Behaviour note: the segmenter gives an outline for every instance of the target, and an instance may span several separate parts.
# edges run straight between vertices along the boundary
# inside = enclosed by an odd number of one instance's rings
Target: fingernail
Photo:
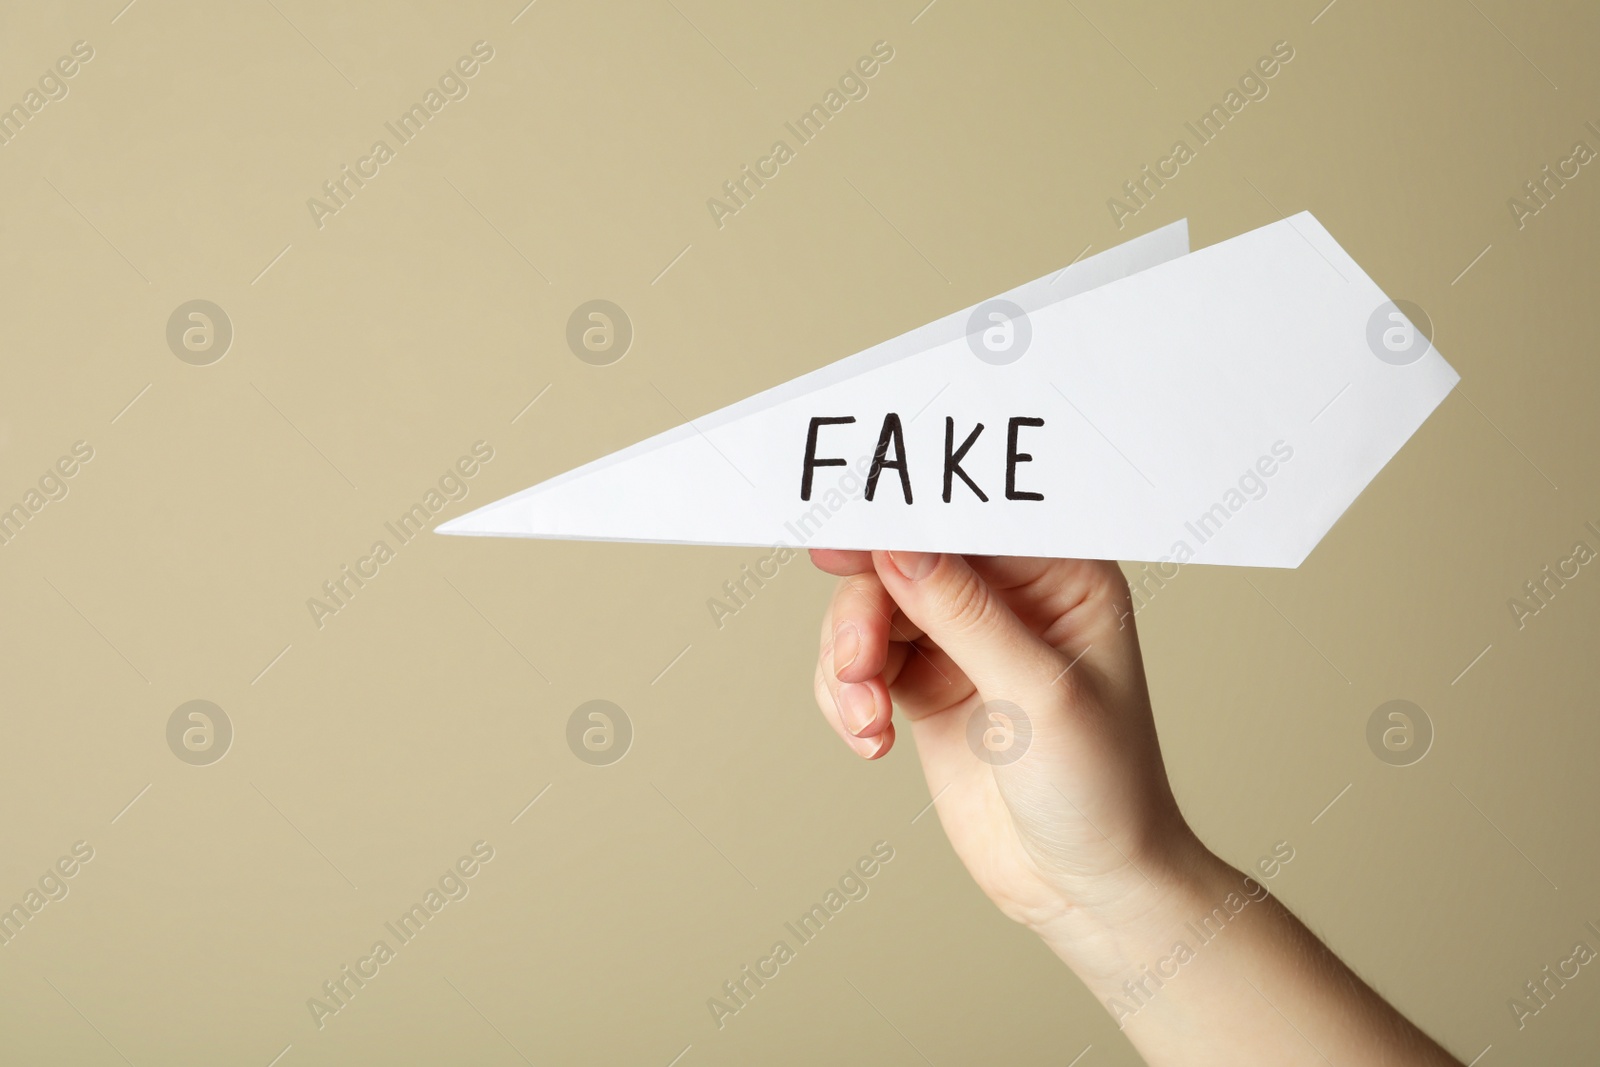
[[[939,553],[909,552],[889,552],[889,559],[902,576],[911,581],[918,581],[928,576],[937,565],[940,557]]]
[[[835,630],[834,643],[834,663],[836,675],[841,673],[855,661],[859,654],[860,642],[859,632],[855,624],[847,622],[839,625]]]
[[[844,683],[839,690],[837,700],[843,724],[849,733],[858,736],[873,723],[876,715],[874,697],[870,686],[860,683]]]
[[[886,731],[873,737],[858,739],[858,752],[865,759],[873,759],[879,756],[887,746],[891,736],[890,732]]]

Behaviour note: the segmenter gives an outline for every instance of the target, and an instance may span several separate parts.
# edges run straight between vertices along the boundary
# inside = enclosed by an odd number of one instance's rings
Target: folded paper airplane
[[[1398,308],[1309,213],[1302,213],[1195,252],[1189,252],[1186,222],[1180,221],[449,521],[440,533],[566,539],[851,549],[891,549],[1295,568],[1459,380],[1420,325]]]

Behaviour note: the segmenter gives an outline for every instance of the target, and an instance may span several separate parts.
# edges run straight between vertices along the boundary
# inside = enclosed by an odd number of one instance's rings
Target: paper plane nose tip
[[[506,528],[500,506],[505,501],[500,501],[483,506],[455,517],[434,527],[433,532],[437,534],[471,536],[503,535],[512,532]]]

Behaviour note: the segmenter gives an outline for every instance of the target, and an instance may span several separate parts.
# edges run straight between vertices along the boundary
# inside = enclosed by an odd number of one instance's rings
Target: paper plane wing
[[[1309,213],[1302,213],[1190,254],[1185,223],[1176,223],[449,521],[437,532],[495,536],[819,548],[886,549],[1296,567],[1459,380],[1430,342]]]

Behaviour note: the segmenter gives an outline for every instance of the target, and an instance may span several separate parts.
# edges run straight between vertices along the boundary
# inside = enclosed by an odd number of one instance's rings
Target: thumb
[[[1033,698],[1046,692],[1065,666],[1063,655],[1044,641],[1027,626],[960,555],[910,552],[873,552],[873,563],[882,583],[908,619],[922,629],[965,672],[984,700],[1007,699],[1024,706],[1037,706]]]

